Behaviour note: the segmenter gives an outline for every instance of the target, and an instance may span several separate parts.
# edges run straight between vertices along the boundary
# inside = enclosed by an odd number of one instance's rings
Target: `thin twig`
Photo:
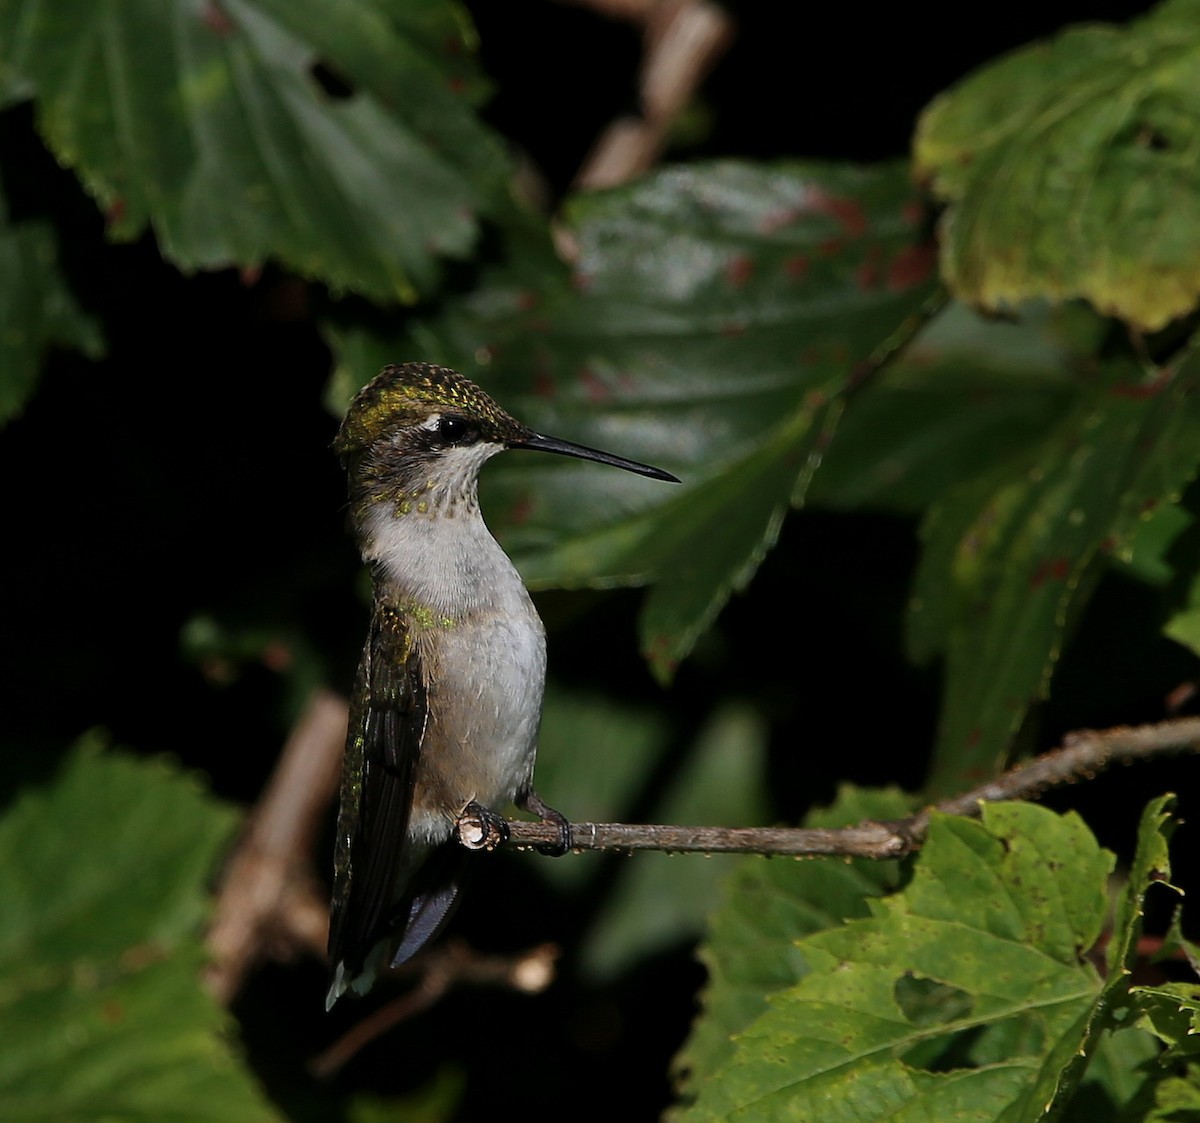
[[[336,789],[347,722],[347,703],[329,691],[317,691],[288,738],[274,771],[227,866],[207,940],[212,961],[205,980],[221,1002],[231,1002],[248,972],[270,946],[274,951],[301,946],[323,955],[328,911],[315,885],[310,865],[315,834]]]
[[[226,870],[208,940],[213,959],[207,982],[224,1003],[232,1000],[251,967],[267,956],[285,958],[300,949],[323,956],[327,927],[327,901],[310,866],[318,824],[335,792],[347,714],[345,702],[328,692],[317,694],[288,739],[274,773]],[[838,829],[745,828],[573,823],[575,850],[760,853],[771,855],[856,857],[875,859],[902,857],[919,847],[929,826],[929,808],[907,819]],[[983,802],[1035,797],[1048,788],[1089,778],[1112,765],[1200,748],[1200,718],[1188,717],[1148,725],[1069,733],[1061,748],[1015,768],[992,781],[936,805],[936,811],[974,816]],[[470,957],[418,967],[429,974],[414,994],[405,995],[390,1014],[377,1016],[383,1028],[426,1008],[451,984],[478,981],[501,982],[496,959]],[[521,847],[559,843],[558,825],[513,821],[509,825],[511,843]],[[502,961],[509,965],[533,962],[529,953]],[[470,821],[460,821],[460,837],[472,838]],[[363,1029],[364,1041],[383,1030]],[[518,981],[505,984],[524,989],[538,989]]]
[[[901,857],[918,849],[927,831],[931,808],[909,818],[888,823],[869,823],[842,829],[697,827],[682,826],[585,823],[571,824],[574,850],[701,852],[733,852],[788,856],[832,856],[880,859]],[[936,805],[934,810],[949,814],[978,815],[981,803],[1035,797],[1049,788],[1089,778],[1108,767],[1168,753],[1200,750],[1200,718],[1190,717],[1135,727],[1121,727],[1100,731],[1081,730],[1067,735],[1062,747],[1008,771],[996,779]],[[556,843],[560,837],[558,824],[509,821],[510,843],[523,848]],[[460,841],[471,848],[478,831],[469,819],[460,820]]]
[[[578,190],[595,189],[620,185],[650,169],[659,160],[675,121],[691,101],[704,79],[731,44],[735,33],[733,19],[712,0],[563,0],[636,25],[641,29],[643,49],[639,80],[639,114],[617,116],[600,134],[576,174],[573,186]],[[578,258],[578,247],[569,228],[556,222],[551,227],[559,255],[568,263]]]
[[[396,1025],[429,1008],[455,985],[498,986],[531,994],[542,991],[553,981],[558,950],[554,944],[543,944],[513,955],[489,955],[476,952],[463,942],[456,940],[432,947],[410,965],[421,973],[412,989],[383,1006],[355,1025],[329,1047],[310,1061],[309,1069],[317,1077],[331,1077],[365,1046]]]
[[[710,0],[598,0],[574,0],[579,4],[636,24],[642,30],[643,54],[639,78],[640,115],[619,117],[600,135],[576,176],[575,187],[584,189],[613,186],[624,182],[654,166],[660,156],[673,123],[694,96],[700,84],[733,40],[733,23],[728,14]]]

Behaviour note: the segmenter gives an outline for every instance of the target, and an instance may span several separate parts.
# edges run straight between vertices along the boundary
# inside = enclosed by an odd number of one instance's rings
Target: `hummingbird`
[[[486,460],[507,449],[535,450],[595,461],[662,481],[680,482],[661,469],[540,433],[518,422],[472,381],[446,367],[414,362],[387,366],[353,398],[333,445],[348,475],[351,521],[374,587],[371,620],[352,695],[337,823],[329,940],[332,974],[326,1009],[348,990],[365,994],[380,970],[402,964],[439,933],[455,906],[471,853],[456,840],[458,820],[471,815],[501,839],[508,834],[501,812],[510,802],[559,828],[558,854],[570,849],[570,823],[535,793],[533,775],[546,665],[544,628],[518,571],[484,524],[476,492],[479,473]]]

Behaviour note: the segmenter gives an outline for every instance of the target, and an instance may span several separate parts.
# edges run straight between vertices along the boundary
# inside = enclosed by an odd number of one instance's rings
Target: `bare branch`
[[[658,160],[673,121],[692,99],[701,82],[733,39],[733,25],[729,16],[710,0],[586,0],[585,6],[634,22],[642,28],[644,51],[639,84],[641,116],[617,118],[601,135],[575,178],[577,188],[604,187],[622,183],[652,166]]]
[[[996,779],[960,796],[950,798],[937,805],[938,809],[950,814],[971,814],[979,802],[1005,799],[1034,798],[1049,788],[1090,778],[1115,764],[1127,764],[1165,754],[1200,750],[1200,717],[1187,717],[1133,727],[1119,726],[1104,730],[1078,730],[1065,735],[1062,747],[1013,768]]]
[[[347,703],[329,691],[316,692],[288,739],[274,771],[227,866],[207,939],[213,961],[207,973],[207,982],[220,1001],[227,1003],[235,996],[249,970],[269,945],[277,955],[281,948],[301,946],[323,955],[328,910],[313,882],[311,865],[314,837],[323,816],[336,791],[347,722]]]
[[[531,994],[541,992],[553,981],[559,949],[553,944],[545,944],[511,955],[487,955],[476,952],[459,939],[432,947],[398,973],[420,972],[417,982],[409,991],[381,1007],[357,1024],[309,1063],[310,1072],[319,1077],[331,1077],[365,1046],[394,1026],[429,1008],[456,985],[499,986]]]
[[[207,981],[221,1002],[231,1002],[252,967],[264,957],[287,958],[301,950],[323,957],[327,928],[327,898],[310,865],[320,819],[335,793],[347,717],[346,702],[325,691],[314,698],[286,742],[275,771],[227,867],[208,940],[213,959]],[[928,828],[929,809],[907,819],[885,823],[869,822],[843,829],[744,828],[582,823],[572,824],[575,850],[760,853],[769,855],[897,858],[918,849]],[[1115,764],[1200,748],[1200,718],[1189,717],[1149,725],[1070,733],[1061,748],[1013,769],[994,780],[936,805],[937,811],[974,816],[983,802],[1036,797],[1048,788],[1088,778]],[[451,984],[491,982],[527,990],[540,989],[537,979],[550,977],[533,951],[518,957],[483,957],[458,949],[449,959],[419,960],[415,966],[424,973],[417,988],[368,1020],[352,1041],[337,1044],[317,1065],[331,1072],[376,1034],[432,1004]],[[509,821],[510,842],[521,848],[559,843],[558,824]],[[460,821],[460,841],[472,848],[490,845],[468,815]],[[528,968],[524,981],[516,973]]]
[[[867,823],[844,829],[690,827],[686,826],[572,823],[574,850],[698,852],[733,852],[796,856],[834,856],[879,859],[902,857],[919,847],[928,829],[929,809],[907,819],[885,823]],[[1089,778],[1116,763],[1126,763],[1168,753],[1200,750],[1200,718],[1191,717],[1136,727],[1119,727],[1102,731],[1078,731],[1067,736],[1062,747],[1008,771],[996,779],[936,805],[936,810],[950,814],[977,815],[982,802],[1032,798],[1049,788]],[[557,824],[509,821],[510,842],[522,848],[558,842]],[[478,848],[478,831],[469,816],[460,821],[460,841],[470,848]]]

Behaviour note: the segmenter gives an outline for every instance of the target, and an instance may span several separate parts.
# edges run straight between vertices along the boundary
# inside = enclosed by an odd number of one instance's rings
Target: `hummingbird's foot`
[[[504,817],[472,799],[463,809],[455,823],[459,842],[468,849],[493,851],[509,839],[508,825]]]
[[[559,832],[559,840],[555,843],[539,844],[534,847],[541,854],[556,857],[562,856],[573,848],[572,826],[563,814],[548,805],[531,789],[515,800],[516,806],[538,816],[542,823],[555,825]]]

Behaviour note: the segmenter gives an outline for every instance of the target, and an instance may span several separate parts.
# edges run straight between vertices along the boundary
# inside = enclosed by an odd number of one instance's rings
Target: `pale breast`
[[[481,613],[446,631],[436,643],[439,653],[437,679],[429,684],[430,725],[427,734],[430,789],[456,813],[470,799],[500,810],[529,782],[533,769],[545,673],[545,645],[541,623],[529,604],[529,612],[520,614]]]
[[[405,516],[377,526],[377,556],[404,599],[415,604],[413,624],[428,690],[429,720],[419,760],[412,826],[432,837],[443,836],[464,805],[473,800],[500,811],[531,782],[546,667],[544,629],[519,575],[477,514],[457,518]]]

